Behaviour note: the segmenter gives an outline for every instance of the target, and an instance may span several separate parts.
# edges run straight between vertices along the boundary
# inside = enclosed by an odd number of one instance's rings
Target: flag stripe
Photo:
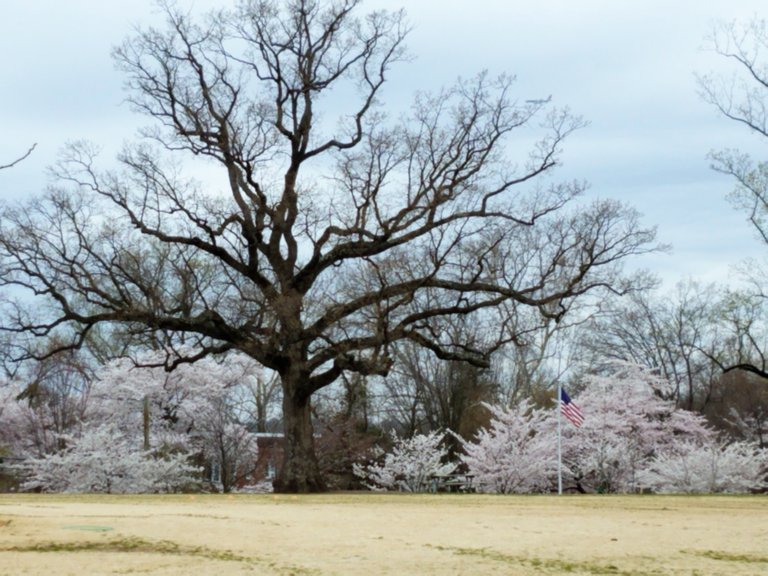
[[[561,393],[560,404],[561,414],[571,422],[575,427],[580,427],[584,420],[584,416],[580,408],[576,404],[572,402],[565,390],[561,388]]]

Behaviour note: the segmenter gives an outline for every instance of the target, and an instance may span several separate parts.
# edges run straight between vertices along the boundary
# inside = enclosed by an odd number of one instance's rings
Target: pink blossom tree
[[[638,474],[655,454],[682,441],[693,440],[701,442],[712,437],[703,417],[684,410],[677,410],[673,401],[662,399],[669,397],[670,382],[645,368],[634,364],[616,363],[609,375],[590,375],[583,380],[584,391],[579,394],[578,403],[585,415],[585,420],[580,429],[563,423],[563,468],[566,479],[572,481],[578,489],[587,491],[634,492],[639,488]]]

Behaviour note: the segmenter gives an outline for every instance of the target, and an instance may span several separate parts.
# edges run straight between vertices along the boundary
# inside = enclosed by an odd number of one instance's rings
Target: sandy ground
[[[768,575],[768,497],[650,497],[575,496],[507,497],[460,495],[337,494],[314,496],[255,495],[251,496],[0,496],[0,576],[39,575],[145,574],[150,575],[378,575],[619,574],[644,575]]]

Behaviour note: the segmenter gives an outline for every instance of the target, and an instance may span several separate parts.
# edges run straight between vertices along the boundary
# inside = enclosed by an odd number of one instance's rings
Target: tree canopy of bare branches
[[[755,18],[745,23],[733,22],[717,24],[708,38],[709,48],[732,65],[732,74],[727,76],[710,74],[699,77],[700,94],[705,101],[711,104],[725,117],[746,127],[755,135],[768,138],[768,28],[765,20]],[[732,195],[733,202],[746,211],[752,224],[767,244],[768,242],[768,166],[765,162],[756,162],[749,155],[739,151],[730,149],[712,153],[713,168],[734,178],[737,185]]]
[[[310,403],[312,395],[346,373],[385,375],[392,366],[392,343],[409,340],[443,359],[487,366],[489,353],[507,337],[501,303],[536,307],[547,317],[560,318],[576,298],[599,289],[624,291],[620,268],[624,258],[653,249],[654,231],[642,228],[634,211],[615,201],[574,204],[585,185],[552,180],[564,139],[584,123],[564,110],[549,109],[546,102],[520,102],[513,96],[513,77],[482,74],[434,94],[421,94],[403,119],[393,120],[385,114],[383,87],[393,65],[407,58],[404,41],[409,29],[403,13],[382,11],[358,16],[359,0],[246,0],[200,21],[166,4],[166,28],[142,30],[115,50],[134,107],[152,121],[142,142],[124,149],[118,170],[100,171],[91,146],[74,143],[56,168],[60,185],[30,204],[3,207],[0,217],[0,279],[12,291],[5,303],[4,330],[40,337],[56,335],[63,348],[79,348],[98,325],[120,325],[136,332],[164,331],[198,347],[195,356],[170,356],[168,366],[236,348],[279,374],[283,392],[285,456],[275,489],[310,492],[324,488],[314,453]],[[459,317],[479,317],[490,327],[486,341],[453,342],[442,328]],[[185,177],[184,164],[194,159],[217,172],[217,184],[204,184]],[[528,143],[529,153],[515,152]]]
[[[756,17],[747,22],[718,23],[708,38],[709,48],[732,65],[732,74],[727,76],[710,74],[699,77],[700,94],[705,101],[711,104],[725,117],[748,128],[750,132],[761,138],[768,138],[768,22]],[[726,149],[711,153],[712,166],[716,170],[732,177],[736,183],[730,198],[736,207],[745,211],[751,224],[764,243],[768,246],[768,163],[740,150]],[[724,371],[741,370],[755,374],[768,380],[768,366],[762,344],[758,344],[754,323],[749,323],[738,336],[740,345],[734,348],[728,361],[712,357]],[[745,274],[757,299],[765,301],[766,296],[766,271],[762,267],[750,264]]]

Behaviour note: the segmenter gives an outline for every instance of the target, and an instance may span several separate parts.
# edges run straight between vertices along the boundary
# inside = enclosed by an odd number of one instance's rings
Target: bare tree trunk
[[[298,390],[298,370],[290,370],[283,377],[283,415],[284,423],[283,458],[282,466],[274,482],[275,492],[298,493],[321,492],[326,490],[320,471],[314,448],[313,426],[311,419],[311,405],[309,397]]]
[[[230,460],[230,456],[227,452],[224,446],[225,439],[220,434],[218,439],[220,444],[219,448],[220,470],[220,478],[222,485],[222,491],[225,493],[231,493],[234,481],[234,472],[229,469],[234,468]]]

